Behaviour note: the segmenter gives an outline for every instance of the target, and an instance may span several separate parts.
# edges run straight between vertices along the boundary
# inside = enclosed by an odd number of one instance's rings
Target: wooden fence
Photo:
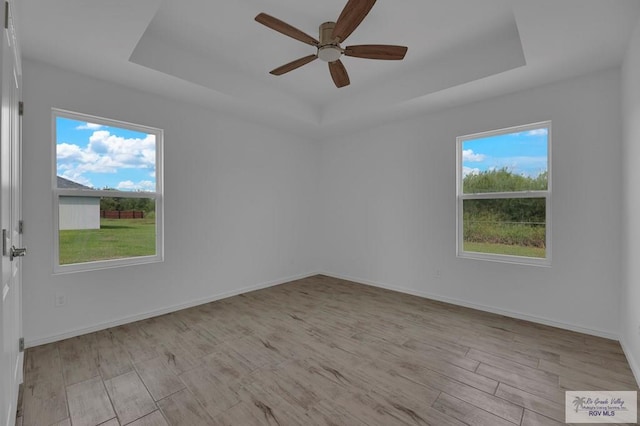
[[[140,219],[144,218],[144,211],[132,211],[134,210],[126,211],[110,211],[100,210],[100,218],[115,219]]]

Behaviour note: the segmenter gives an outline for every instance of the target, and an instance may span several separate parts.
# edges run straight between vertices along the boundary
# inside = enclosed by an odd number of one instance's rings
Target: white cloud
[[[78,174],[68,170],[61,174],[61,176],[67,179],[80,184],[86,186],[90,188],[94,188],[94,186],[90,180],[80,174]]]
[[[548,129],[544,128],[540,128],[542,129],[536,129],[525,132],[525,135],[528,136],[544,136],[548,135]]]
[[[57,162],[58,170],[64,170],[64,176],[82,184],[82,176],[86,173],[116,173],[122,169],[148,169],[154,173],[156,156],[155,151],[155,135],[148,135],[144,138],[125,138],[113,135],[108,130],[95,130],[89,139],[88,145],[84,148],[74,144],[64,143],[57,144]]]
[[[77,130],[96,130],[100,129],[105,126],[99,124],[91,123],[88,122],[84,124],[76,127]]]
[[[527,176],[534,177],[547,170],[548,164],[548,160],[546,156],[517,156],[515,157],[504,157],[497,160],[494,169],[498,169],[505,168],[511,172],[517,174],[522,174]]]
[[[463,158],[463,161],[472,162],[479,162],[483,161],[487,157],[483,154],[474,153],[473,150],[469,149],[467,150],[463,150],[462,154]]]
[[[60,162],[60,160],[77,160],[81,159],[82,155],[82,151],[79,146],[65,143],[57,144],[57,158]]]
[[[470,174],[473,175],[479,174],[481,172],[479,168],[472,168],[465,166],[463,168],[463,178]]]
[[[123,181],[119,183],[115,188],[119,190],[130,191],[134,190],[139,191],[155,191],[155,183],[151,181],[141,181],[134,183],[133,181],[127,180],[128,181]]]
[[[541,128],[539,129],[534,129],[532,130],[515,133],[516,136],[547,136],[548,134],[548,129],[546,128]]]

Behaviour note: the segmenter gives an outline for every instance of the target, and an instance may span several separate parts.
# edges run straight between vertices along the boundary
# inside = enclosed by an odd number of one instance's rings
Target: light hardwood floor
[[[166,315],[26,350],[22,411],[18,423],[24,425],[240,425],[407,425],[556,425],[564,423],[564,390],[638,390],[637,385],[621,348],[617,342],[322,276],[316,276]]]

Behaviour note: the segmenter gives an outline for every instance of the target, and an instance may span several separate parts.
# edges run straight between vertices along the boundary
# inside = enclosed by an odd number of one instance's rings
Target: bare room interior
[[[636,0],[373,0],[179,1],[7,0],[3,11],[0,137],[0,220],[3,233],[0,392],[1,426],[283,425],[561,425],[594,412],[573,396],[580,392],[624,392],[633,402],[608,423],[625,424],[638,409],[640,374],[640,237],[639,209],[640,153],[640,2]]]

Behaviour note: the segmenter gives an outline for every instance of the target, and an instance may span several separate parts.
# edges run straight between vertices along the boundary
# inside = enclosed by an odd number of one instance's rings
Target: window
[[[550,265],[551,257],[551,170],[550,166],[551,122],[545,122],[459,137],[457,139],[457,254],[461,257],[541,265]]]
[[[63,273],[162,261],[163,257],[162,192],[162,130],[54,109],[53,114],[54,163],[53,167],[54,231],[54,272]]]

